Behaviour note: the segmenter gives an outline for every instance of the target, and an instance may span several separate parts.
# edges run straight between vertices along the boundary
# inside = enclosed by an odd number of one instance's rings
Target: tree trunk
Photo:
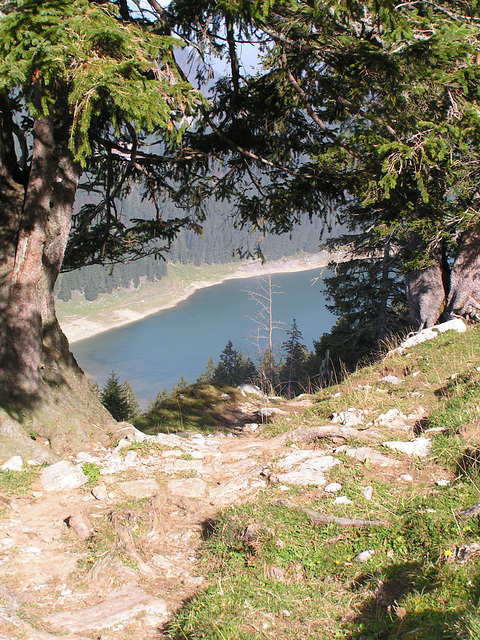
[[[433,256],[434,264],[419,270],[410,272],[405,275],[406,295],[411,317],[417,331],[435,325],[445,309],[446,298],[450,283],[450,273],[443,246],[440,246]],[[411,244],[415,243],[416,239],[412,237]]]
[[[389,293],[389,274],[390,252],[390,238],[386,238],[383,246],[382,265],[382,273],[379,290],[379,305],[377,329],[377,342],[380,345],[387,335],[387,317]]]
[[[452,268],[451,285],[447,309],[449,314],[453,316],[464,316],[480,320],[480,229],[477,227],[464,232],[459,243],[455,260]]]
[[[57,321],[54,304],[54,287],[61,265],[69,231],[74,198],[80,174],[80,168],[68,150],[68,124],[52,115],[36,121],[33,132],[33,148],[30,174],[26,186],[16,183],[0,160],[3,171],[1,187],[10,185],[10,191],[3,193],[5,214],[0,231],[0,241],[6,260],[2,266],[0,285],[0,308],[3,318],[0,340],[0,401],[6,414],[0,415],[0,444],[12,434],[11,420],[20,424],[27,432],[39,434],[47,438],[55,452],[89,449],[91,438],[107,443],[115,423],[89,388],[88,382],[70,352],[68,342]]]

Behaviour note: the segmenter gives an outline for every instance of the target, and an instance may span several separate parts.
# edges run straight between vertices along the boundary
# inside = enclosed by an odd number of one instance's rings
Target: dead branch
[[[294,502],[289,500],[280,500],[275,503],[278,506],[282,506],[305,513],[311,520],[313,524],[318,525],[336,524],[340,526],[347,527],[365,528],[371,526],[388,526],[387,522],[380,520],[368,520],[337,517],[330,514],[323,514],[305,507],[301,507]]]
[[[459,512],[458,516],[465,519],[472,517],[472,516],[480,514],[480,502],[472,506]]]

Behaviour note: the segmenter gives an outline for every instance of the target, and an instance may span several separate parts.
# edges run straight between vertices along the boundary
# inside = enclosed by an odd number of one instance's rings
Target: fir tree
[[[121,389],[123,396],[127,402],[128,410],[128,415],[126,419],[130,421],[137,417],[140,413],[140,406],[136,394],[127,379],[121,385]]]
[[[198,379],[199,383],[207,384],[211,384],[214,380],[215,376],[215,371],[216,367],[213,358],[210,356],[205,369]]]
[[[102,390],[101,397],[101,402],[116,421],[125,421],[129,419],[130,415],[130,407],[123,387],[119,382],[118,376],[113,371],[108,378],[106,383]]]
[[[286,395],[288,399],[306,389],[308,375],[307,370],[308,352],[305,346],[302,342],[303,337],[301,331],[299,330],[295,319],[294,318],[290,329],[286,331],[288,338],[282,345],[284,350],[285,357],[285,361],[282,366],[279,374],[283,384],[286,386]]]
[[[126,2],[75,0],[13,0],[2,3],[0,18],[0,195],[2,214],[0,225],[1,262],[0,267],[0,404],[10,417],[24,411],[43,427],[55,450],[68,446],[73,450],[91,436],[106,442],[105,429],[99,430],[95,425],[109,426],[109,417],[89,389],[86,380],[76,364],[55,316],[53,292],[60,268],[69,269],[93,263],[121,261],[124,255],[133,260],[145,254],[161,254],[187,220],[183,218],[163,220],[152,174],[147,168],[149,152],[142,145],[156,137],[165,151],[180,138],[197,105],[204,102],[199,92],[186,82],[174,63],[173,50],[180,41],[164,34],[153,21],[132,15]],[[117,201],[127,193],[132,179],[144,184],[144,194],[153,204],[153,217],[148,220],[132,220],[127,224],[120,213]],[[80,180],[85,188],[101,194],[98,202],[86,204],[72,220],[73,203]],[[56,425],[64,424],[68,439]]]

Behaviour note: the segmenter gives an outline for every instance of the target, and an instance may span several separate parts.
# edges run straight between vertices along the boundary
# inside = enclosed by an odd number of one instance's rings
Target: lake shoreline
[[[148,288],[148,292],[139,288],[128,293],[127,300],[120,300],[118,304],[104,310],[85,311],[79,314],[68,314],[68,304],[63,306],[65,310],[63,314],[59,314],[61,327],[71,344],[144,319],[165,310],[173,308],[185,301],[198,290],[217,285],[232,279],[245,279],[279,273],[291,273],[325,268],[331,261],[342,262],[345,258],[345,252],[329,252],[324,250],[316,254],[312,254],[297,258],[286,258],[263,263],[259,260],[244,262],[239,265],[218,266],[226,268],[228,272],[215,275],[209,280],[201,279],[202,268],[195,275],[199,277],[187,282],[182,279],[174,281],[176,265],[169,265],[173,280],[162,287],[163,280]]]

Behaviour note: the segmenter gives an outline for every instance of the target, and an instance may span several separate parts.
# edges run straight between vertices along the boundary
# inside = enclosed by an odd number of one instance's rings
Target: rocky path
[[[294,484],[326,487],[329,471],[349,459],[353,465],[368,462],[376,471],[398,479],[404,470],[398,455],[392,458],[390,449],[400,440],[410,447],[405,456],[424,456],[428,452],[429,438],[414,438],[413,427],[419,416],[391,412],[366,428],[363,415],[352,410],[333,416],[332,424],[297,429],[267,441],[247,431],[240,435],[198,434],[145,436],[131,428],[113,452],[99,447],[59,466],[60,474],[52,474],[53,466],[41,472],[31,493],[19,498],[3,497],[4,510],[0,522],[0,636],[1,640],[114,639],[161,637],[162,628],[181,603],[204,584],[198,570],[198,550],[217,510],[252,498],[271,482],[287,489]],[[95,487],[91,488],[77,466],[87,463],[102,472]],[[344,445],[345,439],[356,438],[358,447]],[[321,447],[312,446],[314,437]]]

